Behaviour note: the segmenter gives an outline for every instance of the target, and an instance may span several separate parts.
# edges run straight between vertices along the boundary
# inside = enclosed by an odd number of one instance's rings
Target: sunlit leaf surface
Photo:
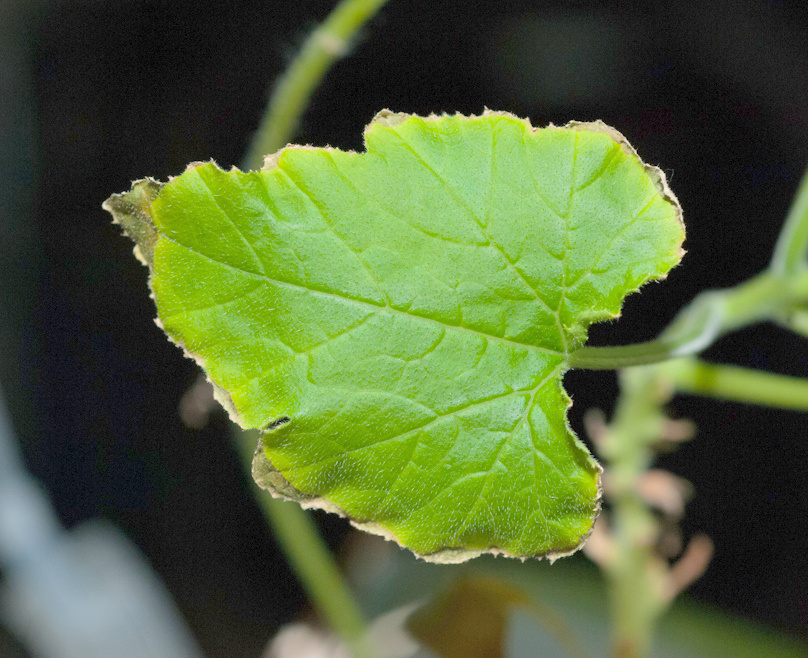
[[[419,117],[381,112],[366,129],[366,154],[326,148],[290,147],[271,157],[261,172],[222,171],[213,164],[195,164],[165,185],[149,179],[136,183],[129,194],[113,196],[106,205],[138,244],[136,252],[151,268],[150,282],[164,331],[203,366],[232,417],[244,427],[265,429],[254,469],[258,481],[278,495],[344,514],[365,529],[385,535],[433,561],[459,561],[488,550],[520,557],[564,555],[581,546],[599,509],[599,467],[566,424],[568,399],[561,385],[567,355],[583,344],[589,323],[617,316],[624,296],[650,279],[659,278],[679,261],[684,233],[679,208],[660,171],[644,165],[620,135],[600,122],[538,129],[511,115]]]

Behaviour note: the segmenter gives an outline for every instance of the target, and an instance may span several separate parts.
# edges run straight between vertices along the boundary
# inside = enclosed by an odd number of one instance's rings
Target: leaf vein
[[[630,221],[622,225],[608,241],[601,252],[589,268],[570,283],[567,289],[570,290],[575,287],[583,280],[594,274],[594,270],[602,259],[609,251],[614,244],[625,232],[639,221],[641,216],[645,213],[656,198],[652,196],[651,201],[644,206]]]
[[[531,399],[526,407],[528,413],[532,406],[532,402],[535,398],[536,393],[540,390],[559,373],[559,368],[554,368],[534,389],[519,390],[496,399],[503,399],[507,397],[522,394],[531,394]],[[461,479],[473,474],[464,474],[462,477],[455,480],[443,487],[439,489],[437,493],[424,503],[410,512],[408,516],[410,517],[429,506],[447,490],[453,486]],[[493,401],[494,400],[487,400],[475,405],[470,405],[468,408]],[[532,441],[535,450],[535,443]],[[535,471],[535,463],[534,465],[534,473]]]
[[[528,173],[529,178],[536,195],[545,205],[554,214],[561,220],[565,228],[565,250],[560,260],[564,265],[564,272],[566,272],[567,244],[568,226],[568,221],[566,216],[562,215],[555,210],[539,191],[538,183],[533,174],[528,157],[528,148],[526,139],[523,133],[522,138],[523,153],[525,161],[525,169]],[[560,309],[563,302],[563,294],[561,295],[558,308],[553,313],[556,325],[565,354],[569,351],[567,340],[566,332],[560,319]],[[555,258],[553,254],[543,247],[545,251]]]
[[[455,325],[412,313],[401,311],[393,307],[387,307],[375,304],[369,301],[346,296],[326,290],[322,290],[292,282],[273,278],[267,275],[257,274],[223,261],[218,260],[162,233],[161,237],[172,243],[185,249],[191,253],[224,267],[238,272],[246,276],[262,279],[267,283],[333,298],[360,306],[369,306],[377,313],[389,313],[436,325],[442,329],[449,328],[469,333],[489,340],[493,340],[520,348],[542,352],[561,357],[565,354],[549,348],[507,339],[503,337],[485,333],[462,325]]]
[[[491,199],[490,191],[492,187],[493,171],[494,132],[491,128],[492,143],[491,147],[488,209],[486,221],[481,220],[459,195],[444,177],[439,174],[399,133],[394,133],[417,162],[421,163],[425,169],[435,177],[451,195],[455,201],[478,226],[488,242],[488,245],[498,252],[508,268],[513,271],[539,303],[551,314],[555,317],[558,325],[558,313],[552,309],[548,303],[539,295],[537,289],[528,281],[523,273],[512,259],[508,257],[504,250],[492,237],[488,230],[488,226],[491,208]],[[563,344],[565,339],[562,334],[561,339]]]
[[[378,292],[386,301],[386,305],[390,307],[390,299],[387,294],[362,258],[358,251],[354,250],[338,232],[329,219],[321,203],[317,201],[310,191],[305,189],[283,166],[280,162],[277,167],[314,206],[322,218],[324,223],[337,240],[339,240],[348,251],[362,267],[370,281],[376,286]]]
[[[228,221],[244,243],[251,251],[262,273],[266,276],[266,269],[263,260],[259,255],[254,246],[247,238],[238,226],[227,210],[223,207],[207,181],[198,172],[198,170],[194,170],[197,174],[198,178],[202,181],[207,189],[210,196],[214,203],[221,213]]]
[[[291,473],[304,468],[309,468],[327,463],[333,460],[341,459],[347,455],[364,450],[374,448],[393,441],[404,438],[417,432],[424,431],[440,421],[453,417],[462,412],[512,397],[530,393],[531,389],[526,390],[510,391],[506,393],[493,396],[456,409],[450,410],[444,413],[438,414],[427,422],[419,426],[380,440],[342,452],[338,455],[326,458],[319,461],[298,466],[285,471]],[[541,388],[557,370],[557,368],[537,387]]]

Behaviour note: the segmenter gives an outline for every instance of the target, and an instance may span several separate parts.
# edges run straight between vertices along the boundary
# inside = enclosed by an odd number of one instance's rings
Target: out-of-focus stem
[[[276,538],[281,545],[289,563],[304,586],[311,600],[332,629],[338,633],[351,649],[355,658],[372,658],[374,654],[367,644],[366,623],[328,548],[313,522],[311,514],[295,503],[272,498],[267,492],[261,492],[260,504],[273,529]]]
[[[769,270],[778,275],[793,274],[806,267],[806,256],[808,256],[808,170],[803,177],[776,244]]]
[[[388,0],[342,0],[322,24],[309,35],[295,59],[277,83],[255,136],[249,146],[244,162],[244,169],[257,169],[262,166],[264,156],[273,153],[287,144],[292,138],[312,95],[332,65],[349,51],[352,40],[363,25],[375,15]]]
[[[268,492],[258,491],[255,497],[264,514],[290,565],[306,591],[312,603],[332,630],[340,636],[350,648],[355,658],[373,658],[374,653],[368,645],[366,636],[367,624],[328,547],[321,536],[310,512],[302,509],[298,504],[273,498]],[[238,444],[247,473],[251,472],[252,457],[259,439],[256,431],[243,432],[234,426],[233,437]]]
[[[654,459],[653,445],[663,433],[666,420],[661,407],[670,397],[671,389],[665,386],[657,366],[627,370],[621,373],[621,392],[613,419],[599,448],[600,455],[608,462],[608,500],[611,510],[611,534],[613,544],[609,559],[600,563],[608,581],[613,622],[613,653],[616,658],[640,658],[648,654],[656,622],[667,607],[667,566],[655,553],[655,544],[658,533],[658,523],[651,510],[640,494],[639,481]]]

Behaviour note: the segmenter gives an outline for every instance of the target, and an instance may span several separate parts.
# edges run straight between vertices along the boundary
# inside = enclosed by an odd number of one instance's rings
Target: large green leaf
[[[459,561],[486,551],[515,556],[559,556],[576,550],[588,535],[600,505],[599,467],[566,424],[568,399],[561,385],[567,355],[583,344],[589,323],[618,316],[624,296],[678,263],[684,234],[679,207],[659,170],[644,165],[620,134],[599,122],[538,129],[511,115],[421,117],[381,112],[365,130],[367,153],[291,146],[268,158],[262,172],[221,171],[213,164],[195,164],[165,185],[149,180],[137,182],[129,194],[113,196],[105,205],[137,243],[136,253],[151,267],[150,283],[164,330],[206,369],[221,401],[241,427],[265,430],[254,468],[258,482],[278,495],[349,516],[356,525],[391,538],[434,561]]]

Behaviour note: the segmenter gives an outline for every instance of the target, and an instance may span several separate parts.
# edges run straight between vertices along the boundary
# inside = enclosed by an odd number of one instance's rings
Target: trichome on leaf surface
[[[509,113],[421,117],[383,111],[366,127],[366,153],[292,145],[267,158],[260,172],[223,171],[211,163],[196,163],[165,185],[151,179],[135,182],[131,192],[111,197],[104,205],[136,243],[136,253],[148,266],[160,324],[169,336],[203,367],[222,403],[239,426],[264,430],[253,468],[257,481],[274,495],[347,516],[357,527],[391,538],[429,561],[456,562],[487,552],[516,557],[556,557],[576,551],[588,537],[600,508],[600,467],[569,427],[562,379],[572,356],[585,342],[589,324],[618,316],[624,297],[650,280],[662,278],[681,259],[684,231],[680,208],[660,170],[644,164],[623,136],[599,121],[538,129]]]

